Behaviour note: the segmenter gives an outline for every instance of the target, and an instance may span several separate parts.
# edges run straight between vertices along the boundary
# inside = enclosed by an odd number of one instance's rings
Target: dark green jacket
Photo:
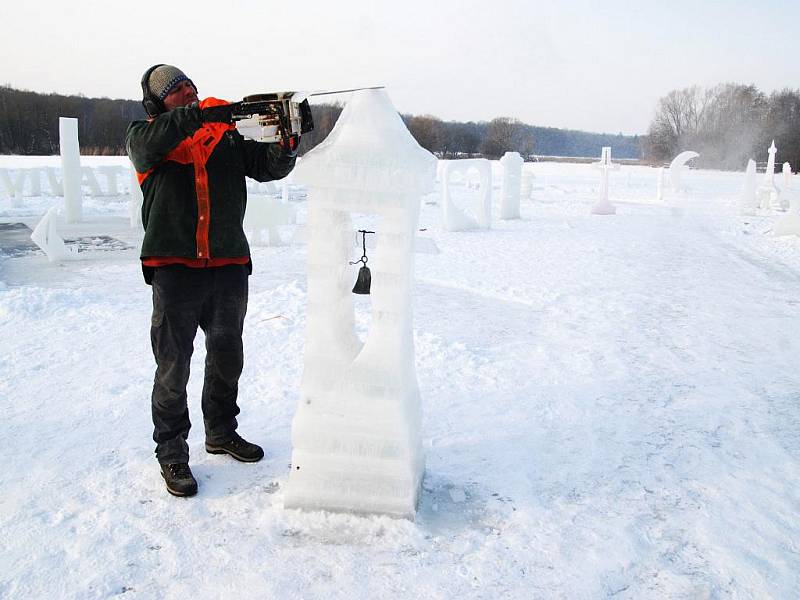
[[[280,145],[247,140],[230,124],[201,122],[200,109],[226,103],[209,97],[198,106],[177,108],[149,120],[134,121],[129,126],[126,137],[127,152],[136,170],[143,195],[142,217],[145,233],[140,257],[180,257],[190,259],[249,257],[249,247],[242,227],[247,199],[245,175],[261,182],[284,178],[294,168],[295,156],[285,154]]]

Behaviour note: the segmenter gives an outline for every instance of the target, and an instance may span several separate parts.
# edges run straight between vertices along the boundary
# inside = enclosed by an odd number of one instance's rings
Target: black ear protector
[[[143,95],[142,104],[147,113],[150,117],[154,117],[166,111],[163,103],[158,97],[153,94],[148,85],[150,76],[155,69],[165,64],[163,63],[151,66],[145,73],[142,78],[141,83]],[[197,88],[193,81],[189,78],[189,82],[197,94]]]
[[[149,116],[153,118],[164,111],[163,104],[151,91],[148,84],[149,78],[152,72],[157,68],[164,65],[163,63],[154,65],[147,70],[142,77],[141,84],[143,95],[142,104]]]

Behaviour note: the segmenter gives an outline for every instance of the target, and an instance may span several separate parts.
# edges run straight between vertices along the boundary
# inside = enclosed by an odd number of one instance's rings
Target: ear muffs
[[[164,112],[163,103],[150,91],[148,83],[151,73],[157,68],[164,65],[163,63],[154,65],[147,70],[142,77],[141,84],[143,95],[142,104],[145,110],[150,117],[154,117]]]

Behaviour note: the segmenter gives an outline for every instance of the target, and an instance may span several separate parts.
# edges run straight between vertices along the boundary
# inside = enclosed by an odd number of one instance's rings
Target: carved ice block
[[[383,90],[369,90],[354,94],[327,139],[309,153],[295,170],[295,179],[309,189],[308,236],[308,291],[305,357],[299,404],[292,425],[292,463],[284,501],[287,508],[377,513],[414,518],[424,467],[420,428],[421,418],[420,397],[415,370],[411,300],[413,285],[413,256],[421,196],[431,188],[437,160],[415,142]],[[376,247],[370,252],[372,319],[365,341],[356,336],[353,294],[354,275],[347,262],[353,260],[353,212],[376,217]]]

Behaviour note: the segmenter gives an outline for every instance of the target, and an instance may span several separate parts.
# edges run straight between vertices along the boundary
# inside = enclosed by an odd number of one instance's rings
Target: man
[[[149,68],[142,80],[143,104],[151,118],[130,123],[125,143],[143,192],[142,220],[145,230],[141,258],[145,281],[153,287],[151,342],[157,366],[152,394],[155,450],[168,491],[175,496],[191,496],[197,493],[197,483],[190,471],[187,438],[190,427],[186,393],[193,343],[198,326],[204,331],[207,352],[202,400],[206,451],[213,454],[227,454],[240,461],[256,462],[265,455],[260,447],[246,441],[236,432],[238,382],[243,366],[242,328],[246,312],[249,274],[252,270],[249,248],[242,226],[246,203],[245,175],[261,182],[283,178],[294,168],[298,138],[291,138],[289,147],[243,139],[232,124],[232,104],[211,97],[199,102],[194,84],[178,67],[162,64]]]

